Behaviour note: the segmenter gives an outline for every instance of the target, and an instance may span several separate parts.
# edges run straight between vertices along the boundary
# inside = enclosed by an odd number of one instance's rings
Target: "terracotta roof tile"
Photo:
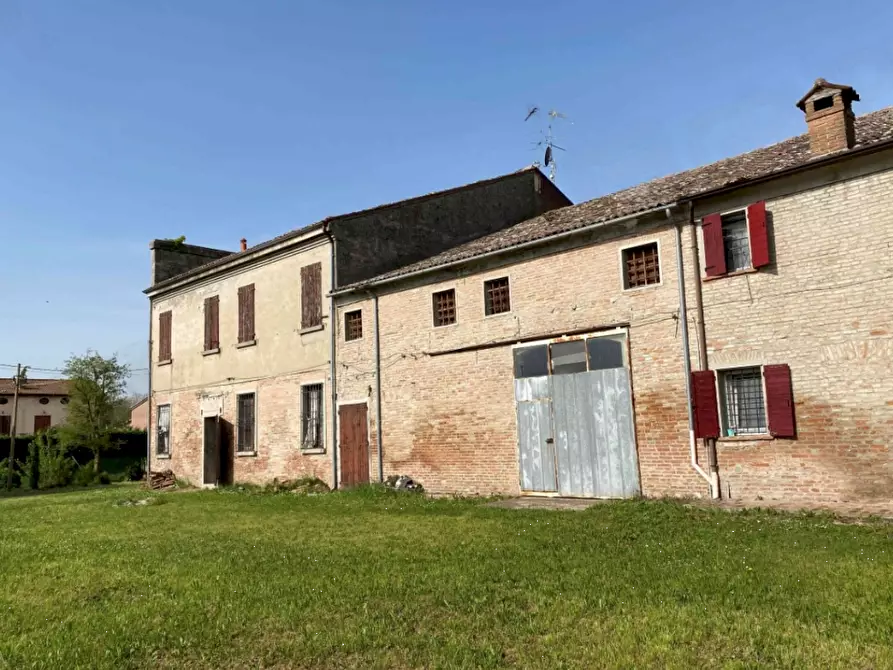
[[[579,204],[556,209],[503,230],[461,245],[424,260],[342,289],[346,290],[461,261],[591,225],[635,214],[738,184],[765,177],[789,169],[804,166],[816,159],[810,152],[808,135],[804,134],[776,144],[700,167],[654,180]],[[893,106],[855,118],[856,144],[853,150],[893,139]]]
[[[30,379],[20,388],[19,394],[31,396],[38,395],[68,395],[69,391],[69,380],[61,379]],[[13,378],[0,378],[0,395],[13,395],[14,391]]]

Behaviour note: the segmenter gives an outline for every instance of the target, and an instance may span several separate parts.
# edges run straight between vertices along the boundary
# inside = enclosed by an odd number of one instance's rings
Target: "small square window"
[[[511,311],[509,283],[508,277],[490,280],[484,282],[485,306],[485,315],[491,315],[503,313]]]
[[[361,310],[356,310],[345,313],[345,340],[349,341],[361,339],[363,335],[362,312]]]
[[[549,373],[549,363],[547,345],[540,345],[536,346],[529,346],[516,348],[513,353],[514,369],[514,377],[519,379],[523,378],[547,376]]]
[[[252,453],[256,451],[255,432],[255,393],[246,393],[237,395],[237,451],[243,453]]]
[[[433,312],[434,326],[437,327],[449,325],[456,323],[456,299],[455,288],[433,293]]]
[[[721,215],[722,231],[727,273],[752,268],[746,211],[741,210],[729,214]]]
[[[726,370],[721,373],[721,403],[725,436],[730,436],[768,433],[761,368],[757,367]]]
[[[628,289],[657,284],[661,281],[660,274],[659,255],[657,241],[647,244],[622,250],[625,273],[624,288]]]

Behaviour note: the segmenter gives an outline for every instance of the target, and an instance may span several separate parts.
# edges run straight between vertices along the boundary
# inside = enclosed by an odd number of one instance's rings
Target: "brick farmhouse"
[[[616,497],[674,495],[826,501],[890,498],[893,484],[893,196],[893,107],[854,117],[855,89],[819,80],[798,103],[808,132],[774,145],[572,206],[536,169],[319,223],[235,254],[159,240],[153,244],[151,419],[151,469],[167,467],[196,482],[251,481],[314,474],[337,486],[408,473],[434,492],[530,494]]]

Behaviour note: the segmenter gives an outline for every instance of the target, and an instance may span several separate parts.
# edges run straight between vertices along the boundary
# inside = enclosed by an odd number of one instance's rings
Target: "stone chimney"
[[[858,93],[850,86],[831,83],[820,78],[796,105],[805,112],[811,152],[816,157],[852,148],[855,144],[854,115],[851,108],[851,102],[860,100]]]

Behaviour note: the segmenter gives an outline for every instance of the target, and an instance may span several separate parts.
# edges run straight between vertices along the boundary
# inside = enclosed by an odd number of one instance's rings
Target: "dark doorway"
[[[369,483],[369,451],[367,421],[367,404],[354,404],[339,407],[339,438],[341,466],[341,484],[346,487]]]
[[[233,478],[232,432],[229,424],[218,416],[204,417],[204,453],[203,484],[208,485],[225,485],[232,484]]]

